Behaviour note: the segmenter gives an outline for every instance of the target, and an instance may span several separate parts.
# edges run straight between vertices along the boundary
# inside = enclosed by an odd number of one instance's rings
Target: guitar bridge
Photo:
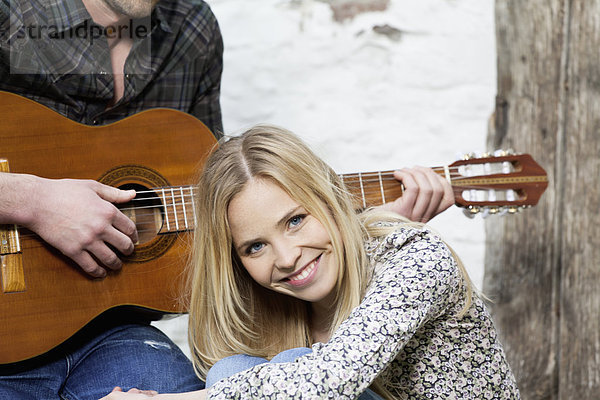
[[[25,284],[21,249],[18,230],[16,225],[0,225],[0,264],[2,279],[2,289],[4,293],[15,292],[25,291]],[[4,159],[0,159],[0,172],[9,172],[8,161]]]

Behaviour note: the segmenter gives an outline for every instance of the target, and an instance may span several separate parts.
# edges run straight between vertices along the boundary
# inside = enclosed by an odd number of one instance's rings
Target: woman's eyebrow
[[[302,209],[302,206],[296,206],[283,215],[277,222],[275,226],[280,226],[286,223],[294,214],[298,212],[298,210]],[[237,245],[233,244],[235,248],[238,253],[241,253],[244,248],[260,240],[261,239],[253,238],[244,241]]]
[[[277,226],[284,224],[300,209],[302,209],[302,206],[298,205],[300,206],[295,207],[287,212],[277,223]]]

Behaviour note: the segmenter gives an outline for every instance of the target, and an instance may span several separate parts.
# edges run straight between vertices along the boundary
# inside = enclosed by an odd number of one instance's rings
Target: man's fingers
[[[90,254],[86,251],[82,251],[76,255],[70,256],[86,273],[93,277],[98,278],[102,278],[106,276],[106,270],[99,265]]]
[[[426,222],[429,218],[429,209],[431,205],[433,190],[426,176],[422,173],[418,171],[414,171],[413,177],[417,183],[417,188],[413,189],[416,191],[416,198],[411,215],[411,219],[418,222]]]
[[[435,173],[432,169],[423,167],[415,167],[415,171],[422,176],[422,184],[423,186],[427,185],[427,191],[423,200],[426,204],[426,209],[421,217],[422,221],[425,222],[431,219],[436,214],[444,195],[444,188],[440,179],[439,175]]]
[[[123,190],[113,187],[99,183],[97,183],[95,189],[99,196],[105,200],[114,203],[123,203],[132,200],[136,194],[135,190]]]
[[[405,190],[403,196],[396,202],[402,202],[397,210],[400,213],[411,220],[421,222],[427,222],[438,213],[446,209],[452,204],[452,200],[446,200],[447,192],[451,194],[452,190],[439,175],[429,168],[421,167],[415,167],[395,171],[395,177],[403,183]]]
[[[137,233],[134,227],[134,232],[135,234],[133,239],[129,236],[124,233],[119,229],[113,227],[102,236],[102,240],[124,255],[130,255],[134,250],[134,239],[137,243]]]
[[[114,245],[122,252],[125,254],[130,254],[133,250],[133,244],[138,243],[138,234],[135,223],[124,214],[122,212],[118,212],[113,219],[113,225],[118,231],[123,233],[128,239],[129,243],[121,245],[118,243],[109,242]]]
[[[428,209],[430,202],[432,189],[427,178],[422,172],[415,169],[402,169],[399,175],[405,187],[405,191],[401,199],[405,198],[410,201],[403,205],[402,209],[405,213],[404,215],[411,220],[419,222],[425,222]]]
[[[132,243],[125,243],[121,240],[112,240],[109,238],[105,238],[106,241],[115,247],[124,254],[130,254],[133,250],[133,244],[138,242],[138,235],[135,223],[124,214],[116,209],[112,218],[112,225],[119,231],[129,237]],[[97,191],[98,195],[105,200],[114,203],[122,203],[132,200],[136,194],[135,190],[121,190],[107,185],[99,184]]]
[[[444,192],[441,204],[438,208],[437,213],[440,213],[455,204],[455,199],[454,190],[451,184],[444,177],[438,176],[444,189]]]
[[[395,201],[400,203],[400,207],[396,211],[401,215],[407,218],[411,219],[411,215],[416,201],[418,196],[418,186],[415,181],[413,177],[408,170],[402,169],[404,170],[395,171],[395,177],[403,183],[404,189],[402,196]]]
[[[422,170],[426,174],[433,189],[435,198],[431,201],[436,203],[436,207],[432,209],[432,213],[431,218],[445,210],[455,203],[454,198],[454,192],[450,183],[446,178],[429,168],[421,167],[417,167],[417,169]]]
[[[122,268],[122,262],[116,253],[104,242],[99,241],[92,244],[88,250],[102,265],[112,270],[116,270]]]

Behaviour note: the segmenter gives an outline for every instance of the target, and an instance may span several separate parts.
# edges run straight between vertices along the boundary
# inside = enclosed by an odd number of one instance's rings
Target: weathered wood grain
[[[486,266],[484,292],[494,301],[491,308],[524,399],[596,399],[600,390],[600,193],[600,52],[600,2],[596,0],[530,0],[522,1],[496,0],[496,20],[498,63],[498,91],[496,108],[488,139],[489,147],[510,147],[532,154],[548,172],[550,185],[538,207],[516,217],[487,221]]]

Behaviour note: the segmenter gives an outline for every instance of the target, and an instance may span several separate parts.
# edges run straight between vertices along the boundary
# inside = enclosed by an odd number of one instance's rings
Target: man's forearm
[[[32,214],[29,206],[31,201],[35,196],[36,187],[40,178],[32,175],[22,174],[17,174],[0,172],[0,223],[5,224],[13,223],[16,224],[27,225],[32,220]]]

